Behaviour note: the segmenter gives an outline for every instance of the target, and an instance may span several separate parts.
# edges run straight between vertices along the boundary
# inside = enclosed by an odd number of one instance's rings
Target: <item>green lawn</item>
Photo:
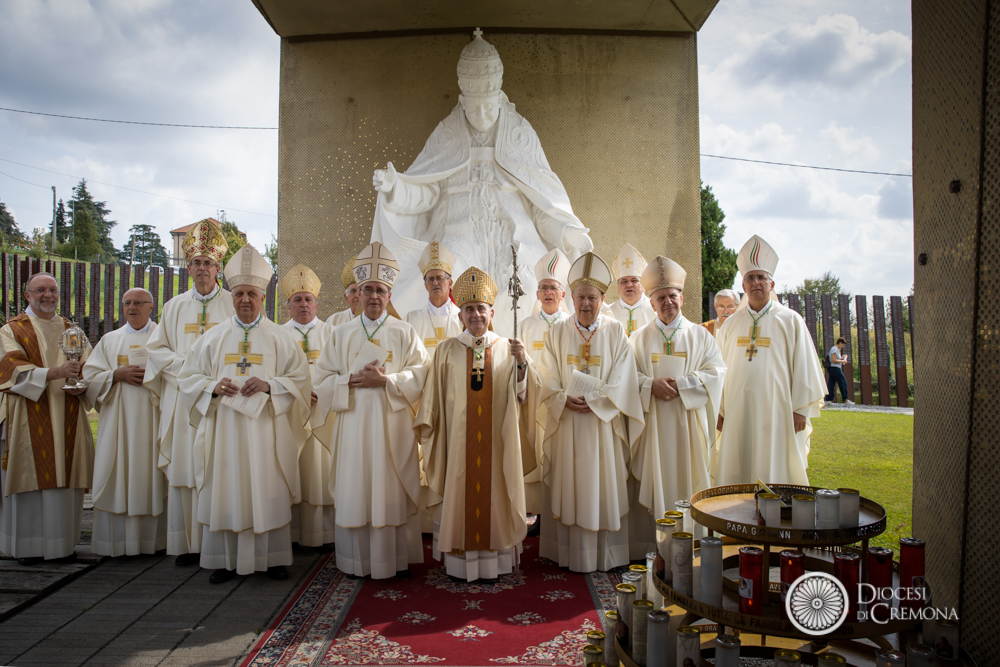
[[[898,551],[898,538],[911,535],[912,479],[912,445],[913,417],[906,415],[851,413],[850,412],[823,411],[822,417],[814,421],[808,472],[811,485],[829,488],[845,487],[858,489],[862,495],[881,504],[887,510],[887,531],[871,541],[872,545],[886,546]]]

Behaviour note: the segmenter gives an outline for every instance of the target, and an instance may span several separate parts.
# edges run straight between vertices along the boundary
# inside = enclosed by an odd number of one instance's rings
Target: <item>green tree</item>
[[[129,229],[130,237],[118,254],[118,258],[126,263],[133,260],[133,242],[134,244],[134,262],[146,266],[153,265],[163,267],[167,266],[169,259],[168,253],[162,244],[161,238],[152,225],[144,224],[136,224]]]
[[[26,254],[30,257],[43,260],[48,258],[49,250],[48,245],[51,240],[45,229],[41,228],[35,228],[32,233],[31,239],[27,241],[28,250]]]
[[[57,205],[55,218],[56,236],[56,242],[60,244],[66,242],[71,232],[71,224],[67,219],[67,214],[65,204],[61,198]],[[49,230],[49,236],[51,240],[51,224]]]
[[[267,259],[273,270],[277,271],[278,265],[278,244],[274,232],[271,235],[271,243],[265,245],[265,249],[263,254]]]
[[[737,271],[736,259],[737,252],[724,246],[722,239],[727,228],[723,223],[725,216],[710,186],[702,184],[701,191],[701,228],[702,250],[702,291],[703,319],[708,320],[708,299],[709,293],[732,287]]]
[[[839,278],[829,271],[816,278],[808,278],[801,284],[795,288],[794,293],[801,294],[812,294],[817,295],[817,312],[820,312],[821,304],[819,297],[823,295],[830,295],[832,303],[832,317],[835,324],[839,323],[839,295],[851,296],[849,292],[841,287]]]
[[[26,240],[26,238],[19,228],[13,216],[9,211],[4,203],[0,200],[0,230],[4,235],[7,242],[13,242]]]
[[[96,231],[99,245],[104,256],[109,257],[117,256],[110,234],[111,230],[116,226],[118,222],[107,219],[111,212],[107,207],[106,202],[95,200],[87,188],[85,178],[81,180],[73,189],[73,197],[67,202],[71,208],[73,219],[72,223],[75,235],[76,216],[85,211],[90,214],[91,223]]]
[[[76,212],[75,218],[72,227],[72,236],[69,242],[61,246],[61,255],[68,257],[74,257],[83,261],[101,261],[105,256],[101,243],[98,230],[89,211],[85,209]]]
[[[237,227],[235,223],[223,220],[222,223],[222,232],[228,244],[228,250],[222,262],[222,268],[224,268],[232,256],[247,243],[246,236]]]

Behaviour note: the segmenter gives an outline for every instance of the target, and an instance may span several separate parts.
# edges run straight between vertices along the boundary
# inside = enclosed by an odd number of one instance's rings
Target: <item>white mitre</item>
[[[616,281],[623,277],[632,277],[641,278],[643,272],[647,265],[646,261],[639,251],[630,244],[626,243],[622,247],[614,259],[612,266],[612,271]]]
[[[560,249],[555,248],[543,256],[535,266],[534,270],[537,284],[546,279],[558,281],[563,289],[568,292],[568,276],[570,265],[568,258]],[[564,298],[560,302],[560,309],[568,314],[572,312]],[[532,312],[533,314],[541,310],[541,301],[536,299]]]
[[[453,270],[456,260],[452,253],[444,246],[435,240],[427,245],[418,261],[418,266],[423,276],[432,270],[442,270],[450,276],[453,272]]]
[[[677,262],[662,256],[656,256],[644,270],[640,279],[646,294],[652,297],[656,291],[667,288],[673,288],[683,291],[686,276],[686,272]]]
[[[779,258],[772,247],[761,237],[754,235],[744,245],[737,256],[737,265],[740,272],[743,276],[752,271],[763,270],[773,278]]]
[[[581,256],[571,265],[568,276],[570,291],[581,285],[592,285],[605,295],[612,280],[612,273],[605,261],[593,252],[588,252]]]
[[[228,286],[231,290],[240,285],[248,285],[259,288],[263,291],[267,289],[269,283],[274,273],[268,261],[249,244],[237,250],[225,267],[224,274]]]

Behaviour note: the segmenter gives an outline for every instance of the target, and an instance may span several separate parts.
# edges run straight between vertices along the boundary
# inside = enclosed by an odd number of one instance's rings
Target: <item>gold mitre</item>
[[[207,218],[196,223],[187,233],[183,239],[181,247],[188,265],[195,257],[202,256],[209,257],[217,263],[221,263],[228,250],[228,244],[220,228]]]
[[[580,256],[571,266],[568,275],[570,292],[580,285],[590,285],[599,289],[602,293],[606,293],[612,280],[612,274],[606,262],[592,251]]]
[[[475,267],[470,267],[456,279],[452,291],[452,295],[459,309],[468,303],[483,302],[493,306],[497,297],[498,289],[493,279],[484,271]]]
[[[562,286],[564,290],[568,284],[568,275],[570,266],[570,262],[564,253],[556,247],[542,257],[535,266],[535,276],[538,283],[546,279],[557,280]]]
[[[304,265],[299,264],[288,271],[281,282],[281,287],[287,299],[290,300],[293,295],[300,292],[308,292],[318,299],[319,294],[321,287],[321,282],[316,273]]]
[[[749,272],[757,270],[763,270],[773,277],[778,261],[778,257],[772,247],[761,237],[755,235],[744,244],[737,257],[737,265],[740,272],[744,277]]]
[[[612,266],[612,270],[616,281],[623,277],[632,276],[640,278],[648,264],[639,251],[630,244],[626,243],[621,248],[615,258]]]
[[[657,256],[646,267],[641,276],[640,281],[647,295],[652,296],[657,290],[668,288],[675,288],[683,291],[686,276],[686,272],[677,262],[662,256]]]
[[[240,285],[249,285],[265,291],[273,275],[273,271],[268,261],[257,251],[248,244],[242,247],[232,256],[224,269],[224,273],[228,287],[231,291]]]
[[[379,242],[374,242],[364,248],[357,256],[354,262],[353,269],[354,278],[359,288],[364,284],[370,282],[379,282],[387,286],[390,290],[399,274],[400,268],[393,254]]]
[[[432,270],[440,270],[451,275],[456,261],[452,253],[445,247],[435,241],[428,244],[418,261],[418,265],[422,276],[426,276],[427,273]]]
[[[463,48],[457,68],[458,82],[463,95],[470,97],[484,97],[494,95],[500,92],[502,84],[503,66],[498,53],[495,47],[482,39],[482,31],[476,27],[473,40]]]
[[[346,290],[353,284],[356,282],[353,271],[355,260],[353,257],[347,261],[344,266],[340,277],[344,288]]]

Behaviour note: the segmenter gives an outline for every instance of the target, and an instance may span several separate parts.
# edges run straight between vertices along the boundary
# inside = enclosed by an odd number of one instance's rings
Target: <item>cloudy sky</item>
[[[699,35],[701,153],[772,161],[907,174],[911,171],[910,16],[906,0],[721,0]],[[278,113],[279,40],[248,0],[7,0],[0,21],[0,107],[87,117],[202,125],[277,126]],[[115,243],[121,246],[132,223],[154,224],[169,247],[167,231],[224,210],[261,250],[277,227],[277,131],[189,129],[87,122],[0,111],[0,195],[24,231],[51,224],[51,185],[66,200],[80,177],[86,177],[96,198],[107,201],[116,220]],[[776,282],[790,287],[830,269],[852,293],[906,295],[912,283],[912,193],[910,179],[753,164],[704,157],[701,178],[713,188],[727,216],[726,244],[737,250],[753,232],[768,238],[781,257]]]

